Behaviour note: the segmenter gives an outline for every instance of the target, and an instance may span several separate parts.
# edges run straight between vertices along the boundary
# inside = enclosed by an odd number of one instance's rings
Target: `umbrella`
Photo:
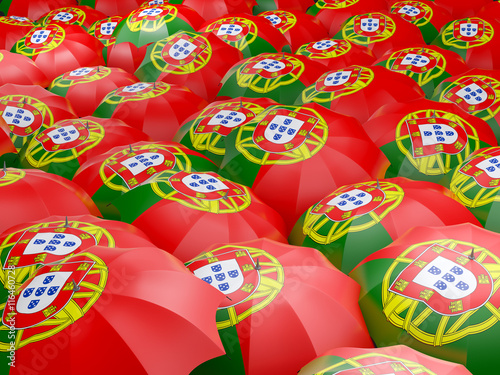
[[[233,99],[213,102],[206,106],[203,110],[196,113],[189,117],[175,135],[174,140],[192,149],[197,151],[210,158],[215,164],[220,165],[225,153],[225,137],[234,129],[243,126],[253,119],[266,108],[277,103],[272,100],[265,98],[259,98],[253,99],[240,97]]]
[[[375,62],[375,57],[369,48],[351,43],[347,40],[341,39],[326,38],[301,45],[295,52],[295,54],[305,56],[315,61],[322,63],[330,70],[335,70],[352,65],[361,65],[368,66]]]
[[[309,59],[303,56],[284,53],[263,53],[253,57],[245,59],[235,65],[229,70],[221,81],[221,87],[217,99],[221,100],[239,97],[248,97],[253,98],[266,97],[284,104],[292,104],[295,99],[304,88],[311,84],[323,73],[325,69],[324,65]]]
[[[80,0],[77,2],[81,5],[86,5],[91,7],[103,13],[109,17],[116,16],[127,16],[131,12],[135,10],[142,4],[143,0]]]
[[[6,50],[0,50],[0,86],[10,83],[12,84],[27,85],[38,85],[42,87],[47,87],[50,83],[50,82],[45,75],[29,57],[15,53],[10,52]]]
[[[87,5],[76,5],[78,6],[63,7],[49,11],[37,19],[37,23],[43,25],[53,24],[53,23],[82,26],[86,30],[95,22],[106,17],[105,14]]]
[[[401,375],[420,374],[459,375],[472,375],[463,365],[441,360],[421,353],[404,345],[394,345],[381,348],[372,349],[356,348],[338,348],[329,350],[309,363],[301,369],[298,375],[329,375],[336,374],[340,375],[387,374],[396,374],[400,373]]]
[[[174,174],[182,170],[191,171],[214,171],[218,168],[207,158],[200,154],[174,142],[136,142],[126,147],[122,146],[115,147],[106,152],[83,163],[74,176],[73,181],[80,185],[92,198],[105,218],[119,218],[119,214],[113,209],[112,202],[121,195],[137,187],[155,180],[160,175]]]
[[[35,26],[35,23],[31,20],[25,17],[13,16],[0,16],[0,49],[10,50],[15,43],[26,34]]]
[[[186,263],[189,271],[226,295],[226,299],[220,304],[216,316],[219,333],[225,347],[227,355],[210,360],[197,368],[191,375],[212,374],[230,375],[244,374],[249,375],[294,374],[305,364],[328,349],[343,346],[373,347],[357,306],[358,285],[336,269],[315,249],[293,246],[266,239],[258,239],[253,241],[212,245],[199,255]]]
[[[208,101],[213,101],[217,94],[221,80],[229,69],[243,58],[243,54],[237,49],[225,43],[212,33],[199,33],[187,31],[179,31],[170,36],[150,45],[147,49],[146,56],[134,74],[142,81],[147,82],[161,81],[172,84],[185,86],[193,92]],[[225,58],[217,58],[222,55]]]
[[[150,246],[129,249],[94,246],[60,261],[44,265],[16,290],[14,299],[3,298],[0,306],[2,317],[0,348],[11,345],[7,334],[12,331],[16,366],[11,368],[8,375],[21,375],[23,367],[31,366],[34,360],[33,353],[45,353],[47,348],[54,347],[50,361],[44,360],[43,372],[57,375],[68,374],[81,375],[91,373],[101,375],[113,373],[125,373],[158,375],[167,372],[174,374],[186,374],[199,364],[215,356],[224,354],[213,317],[217,307],[224,296],[192,275],[178,260],[161,250]],[[9,353],[4,351],[0,356],[4,364]],[[103,346],[104,350],[96,350],[96,343]],[[136,328],[141,320],[141,330]]]
[[[139,130],[130,126],[118,119],[97,118],[92,116],[87,116],[81,118],[57,121],[53,126],[44,129],[19,151],[20,164],[25,168],[35,168],[59,175],[68,179],[72,179],[77,170],[85,161],[106,151],[113,147],[130,144],[134,142],[151,140],[146,134]]]
[[[77,118],[77,116],[68,100],[58,95],[49,92],[36,85],[27,85],[7,84],[0,87],[0,112],[2,117],[10,127],[12,141],[18,150],[27,143],[43,129],[52,126],[55,122],[65,119]]]
[[[52,215],[82,215],[91,213],[96,216],[100,216],[100,212],[85,191],[75,183],[59,176],[39,170],[26,170],[11,168],[3,168],[0,172],[0,204],[1,210],[4,214],[0,219],[0,233],[14,225],[33,220],[39,220]]]
[[[91,35],[95,37],[104,45],[103,50],[103,57],[105,62],[107,62],[109,50],[111,46],[115,43],[116,39],[113,35],[113,33],[118,23],[122,21],[124,17],[116,15],[99,20],[95,22],[88,28],[87,32]]]
[[[223,41],[228,44],[239,49],[243,54],[244,59],[255,56],[261,53],[290,52],[290,46],[284,35],[266,20],[264,20],[260,17],[242,13],[233,14],[208,21],[202,25],[198,31],[203,32],[211,32],[216,35]]]
[[[347,274],[364,258],[390,244],[414,226],[424,223],[429,226],[452,225],[467,222],[480,225],[479,221],[461,204],[456,200],[449,190],[435,183],[409,180],[401,177],[374,181],[370,181],[342,186],[326,196],[307,210],[296,223],[289,237],[289,244],[318,248],[338,269]]]
[[[0,5],[0,9],[5,15],[12,16],[12,15],[16,16],[27,17],[33,20],[37,19],[45,13],[53,9],[56,9],[60,7],[77,5],[76,0],[3,0]]]
[[[185,119],[206,106],[207,102],[184,86],[172,85],[160,81],[154,83],[138,82],[134,84],[120,87],[106,95],[94,112],[93,116],[121,119],[129,125],[143,131],[156,141],[161,140],[171,140]]]
[[[221,175],[234,181],[252,187],[255,193],[266,203],[278,211],[284,219],[289,233],[298,218],[313,204],[339,186],[373,178],[381,178],[388,166],[387,160],[362,129],[358,121],[353,118],[336,113],[314,103],[301,106],[274,105],[267,108],[244,126],[236,129],[227,136],[225,141],[226,151],[220,170]]]
[[[424,180],[438,183],[448,186],[452,171],[456,167],[472,153],[480,148],[498,145],[493,131],[486,122],[467,113],[452,103],[441,103],[425,99],[420,99],[411,102],[390,104],[380,108],[363,126],[369,136],[388,158],[391,164],[387,170],[386,177],[393,177],[400,176],[418,180]]]
[[[102,44],[95,38],[90,35],[82,28],[76,25],[70,25],[62,27],[58,24],[50,24],[48,25],[35,27],[15,44],[11,51],[25,55],[31,58],[46,75],[50,81],[69,70],[73,70],[81,67],[103,65]]]
[[[202,0],[182,0],[182,4],[195,10],[200,14],[200,16],[206,20],[210,20],[230,14],[230,15],[242,13],[248,15],[252,15],[252,8],[257,4],[256,0],[230,1],[232,0],[212,0],[209,2]]]
[[[314,0],[256,0],[256,4],[253,9],[253,14],[258,14],[264,11],[275,10],[297,11],[304,12],[311,6],[314,4]]]
[[[174,174],[160,174],[152,182],[140,185],[115,199],[112,204],[120,213],[122,221],[133,224],[145,232],[155,245],[171,253],[182,261],[186,261],[199,254],[201,250],[214,243],[245,241],[264,237],[279,241],[286,242],[283,220],[276,211],[263,202],[247,187],[228,180],[213,172],[191,172],[181,171]]]
[[[471,224],[462,224],[445,227],[415,227],[402,236],[392,244],[368,257],[349,274],[361,285],[359,303],[371,336],[377,346],[389,343],[399,344],[403,343],[425,354],[463,364],[474,375],[489,374],[498,361],[496,357],[496,341],[499,335],[498,317],[496,313],[499,304],[496,286],[498,275],[495,271],[500,261],[498,250],[500,235]]]
[[[500,25],[495,19],[474,17],[468,17],[449,22],[442,28],[440,34],[431,43],[435,45],[458,53],[465,61],[470,68],[493,69],[499,69],[500,53],[500,38],[495,31]]]
[[[446,9],[451,14],[454,19],[464,18],[476,15],[484,6],[485,6],[492,2],[488,0],[480,0],[472,2],[465,0],[434,0],[435,4],[440,7]]]
[[[296,97],[295,104],[316,103],[342,114],[354,117],[362,123],[366,121],[384,104],[406,102],[424,97],[424,93],[417,83],[410,79],[390,70],[377,66],[366,67],[357,65],[353,65],[333,71],[327,71],[305,89]]]
[[[78,117],[90,116],[97,108],[104,97],[112,91],[120,87],[133,84],[139,81],[134,75],[119,68],[100,66],[95,66],[91,67],[83,67],[65,73],[54,79],[48,88],[50,92],[67,98],[71,103]]]
[[[399,16],[406,21],[415,25],[419,28],[426,43],[428,44],[433,41],[435,37],[439,34],[441,28],[453,19],[449,12],[431,0],[406,0],[402,1],[398,0],[391,0],[390,9],[391,13]]]
[[[377,60],[374,64],[383,66],[393,71],[404,74],[415,80],[425,93],[428,98],[430,98],[438,84],[449,77],[466,72],[469,69],[462,58],[457,54],[433,45],[416,45],[398,49],[390,50]]]
[[[424,40],[417,26],[405,21],[402,18],[385,11],[379,11],[355,15],[351,17],[343,24],[342,29],[333,36],[335,38],[343,38],[355,44],[358,44],[369,47],[378,59],[388,50],[394,48],[403,48],[408,45],[417,44],[424,44]]]

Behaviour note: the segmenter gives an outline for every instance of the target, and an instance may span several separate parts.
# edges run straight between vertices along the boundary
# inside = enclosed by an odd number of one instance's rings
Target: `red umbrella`
[[[17,42],[12,49],[12,52],[16,52],[30,57],[51,81],[58,76],[68,71],[87,66],[95,66],[104,64],[102,53],[102,44],[95,38],[90,35],[82,28],[76,25],[61,26],[57,24],[50,24],[45,26],[39,26],[34,28],[24,37]]]
[[[33,21],[25,17],[13,16],[0,16],[0,49],[10,50],[15,43],[21,38],[29,32],[35,25]]]
[[[249,375],[294,374],[305,364],[328,349],[344,346],[372,347],[372,342],[367,332],[357,304],[358,285],[331,265],[318,251],[310,248],[294,246],[265,239],[251,241],[213,245],[187,263],[187,267],[195,275],[226,295],[219,307],[216,317],[220,336],[225,346],[227,355],[216,358],[198,367],[192,374]]]
[[[92,67],[83,67],[65,73],[54,79],[48,88],[49,91],[56,94],[67,98],[71,103],[78,117],[82,117],[92,115],[106,95],[112,91],[120,87],[133,84],[139,81],[134,75],[119,68],[100,66],[94,66]]]
[[[256,0],[257,4],[253,9],[253,13],[256,14],[263,12],[263,11],[276,10],[297,11],[304,12],[311,6],[314,4],[314,0]]]
[[[143,1],[141,0],[80,0],[77,2],[81,5],[86,5],[91,7],[103,13],[109,17],[117,15],[118,16],[125,16],[139,7]]]
[[[243,0],[239,1],[223,0],[212,0],[208,2],[204,0],[183,0],[181,4],[192,8],[198,12],[205,20],[209,20],[227,15],[231,15],[240,13],[244,13],[249,15],[252,14],[252,8],[257,4],[256,0]]]
[[[52,215],[82,215],[91,213],[96,216],[100,216],[100,212],[85,191],[76,184],[62,177],[38,170],[25,170],[10,168],[4,169],[0,173],[0,203],[1,211],[5,213],[0,219],[0,233],[14,225],[33,220],[39,220]]]
[[[103,52],[103,59],[107,62],[109,52],[110,48],[115,42],[116,38],[113,33],[117,25],[122,21],[124,17],[122,16],[115,15],[97,21],[92,24],[87,31],[91,35],[97,38],[104,45]]]
[[[37,19],[37,23],[43,25],[54,24],[52,23],[71,25],[78,25],[87,29],[95,22],[106,17],[105,14],[89,6],[83,5],[77,5],[79,6],[63,7],[49,11]]]
[[[145,132],[154,140],[171,140],[186,118],[205,107],[208,103],[202,98],[192,92],[184,86],[172,85],[162,82],[149,83],[139,82],[134,84],[121,87],[108,93],[94,113],[94,116],[120,119],[132,126]]]
[[[488,0],[480,0],[472,2],[465,0],[434,0],[436,5],[445,9],[450,12],[454,19],[469,17],[476,15],[482,7],[492,2]]]
[[[0,86],[10,83],[22,85],[38,85],[42,87],[47,87],[50,83],[50,82],[42,71],[29,57],[4,50],[0,50]]]
[[[37,19],[45,13],[53,9],[56,9],[60,7],[77,5],[76,0],[4,0],[0,6],[0,11],[3,11],[6,15],[10,16],[14,15],[15,16],[27,17],[33,20]]]
[[[132,373],[138,375],[187,374],[200,363],[224,353],[213,318],[217,307],[225,296],[192,275],[178,260],[161,250],[153,247],[138,247],[129,249],[94,246],[62,260],[40,268],[16,290],[15,299],[9,303],[7,296],[2,297],[2,333],[12,331],[16,366],[9,371],[9,375],[20,375],[24,373],[23,369],[34,362],[33,353],[43,353],[53,345],[50,360],[44,362],[43,371],[55,375],[71,374],[80,375],[91,373],[101,375],[115,373]],[[9,339],[2,335],[1,345],[10,345]],[[103,350],[96,350],[96,343],[102,346]],[[141,330],[136,328],[141,320]]]

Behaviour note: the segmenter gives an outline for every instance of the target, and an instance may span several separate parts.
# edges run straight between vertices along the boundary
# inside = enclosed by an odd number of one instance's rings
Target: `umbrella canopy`
[[[361,285],[359,303],[371,336],[377,346],[390,342],[396,344],[403,343],[425,354],[463,364],[475,375],[489,374],[498,361],[495,355],[500,326],[496,312],[498,308],[497,274],[496,270],[500,261],[498,250],[500,235],[471,224],[461,224],[447,227],[415,227],[390,245],[368,257],[349,274]]]
[[[160,81],[154,83],[138,82],[134,84],[121,87],[110,92],[101,102],[94,113],[93,116],[121,119],[129,125],[143,131],[156,141],[171,140],[182,124],[189,116],[205,107],[207,102],[184,86],[172,85]]]
[[[166,369],[173,374],[186,374],[199,364],[224,353],[213,318],[215,310],[225,296],[192,275],[178,260],[161,250],[153,247],[137,247],[129,249],[94,246],[70,256],[61,261],[42,266],[15,291],[15,299],[3,298],[0,307],[2,318],[0,347],[4,350],[11,344],[6,334],[12,331],[16,366],[10,368],[9,375],[21,375],[23,366],[33,363],[33,352],[42,352],[53,344],[55,349],[50,361],[45,361],[44,372],[55,374],[70,374],[81,375],[91,373],[102,375],[116,372],[140,374],[164,374]],[[0,352],[2,362],[6,361],[9,351]],[[141,330],[137,329],[138,322],[143,320]],[[96,350],[96,343],[106,350]]]
[[[80,0],[77,2],[81,5],[86,5],[91,7],[103,13],[109,17],[114,16],[127,16],[131,12],[137,9],[144,2],[141,0]]]
[[[185,31],[180,31],[170,36],[150,45],[147,50],[145,58],[134,74],[142,81],[148,82],[161,81],[177,85],[182,85],[209,102],[214,100],[217,94],[221,80],[229,69],[243,58],[242,52],[224,42],[212,33],[200,33]],[[217,58],[221,55],[225,58]]]
[[[348,273],[367,256],[387,246],[414,226],[424,223],[430,226],[452,225],[467,222],[480,225],[479,221],[461,204],[456,200],[449,190],[435,183],[415,181],[400,177],[396,178],[358,183],[342,186],[322,199],[307,210],[296,223],[289,237],[289,244],[312,247],[321,251],[341,271]]]
[[[44,73],[50,81],[69,70],[73,70],[81,67],[103,65],[102,45],[98,40],[87,33],[82,27],[75,25],[61,26],[58,24],[50,24],[48,25],[35,27],[27,34],[22,38],[16,42],[11,51],[25,55],[31,58]]]
[[[115,15],[105,18],[101,19],[95,22],[88,28],[87,32],[91,35],[95,37],[104,45],[103,50],[103,57],[105,62],[107,62],[109,51],[111,46],[115,43],[116,39],[113,33],[118,23],[122,21],[124,17],[119,15]]]
[[[252,13],[252,8],[258,3],[254,0],[233,1],[229,0],[212,0],[209,2],[202,0],[181,0],[182,4],[192,8],[198,12],[204,20],[211,20],[215,18],[222,17],[228,14],[232,15],[240,13],[251,15]]]
[[[46,87],[51,83],[43,72],[29,57],[4,50],[0,50],[0,86],[11,83],[11,84],[28,85],[38,85],[42,87]]]
[[[206,106],[203,110],[196,113],[189,117],[175,135],[174,140],[192,149],[197,151],[210,158],[215,164],[220,165],[225,154],[225,138],[234,129],[245,125],[252,120],[266,108],[272,105],[277,105],[275,101],[265,98],[259,98],[253,99],[240,97],[233,99],[213,102]]]
[[[216,317],[220,336],[228,355],[216,358],[198,367],[192,374],[250,375],[295,374],[303,365],[328,349],[341,346],[372,347],[372,343],[367,333],[357,305],[358,285],[336,269],[315,249],[293,246],[265,239],[260,239],[240,243],[218,244],[211,246],[198,256],[186,263],[189,270],[195,275],[226,295],[226,299],[220,304]]]
[[[309,103],[316,103],[339,113],[354,117],[362,123],[366,121],[384,104],[406,102],[424,97],[424,93],[417,83],[410,79],[387,69],[377,66],[366,67],[357,65],[353,65],[333,71],[327,71],[300,93],[294,103],[298,105]]]
[[[304,211],[334,189],[343,185],[373,178],[381,178],[388,167],[387,160],[362,129],[358,121],[353,118],[336,113],[315,104],[306,104],[302,106],[273,105],[267,108],[244,126],[236,129],[225,138],[226,152],[221,165],[220,174],[234,181],[250,186],[261,199],[279,212],[287,223],[287,234]]]
[[[437,6],[445,9],[450,12],[453,18],[456,19],[474,16],[485,6],[492,2],[488,0],[480,0],[472,2],[465,0],[434,0]]]
[[[70,25],[77,25],[81,26],[86,30],[95,22],[106,17],[105,14],[87,5],[77,5],[79,6],[64,7],[52,10],[41,16],[37,21],[38,24],[45,25],[56,23]]]
[[[393,71],[404,74],[415,80],[425,93],[426,97],[430,99],[439,83],[449,77],[463,73],[470,69],[459,55],[453,52],[431,45],[414,45],[400,49],[390,50],[377,60],[374,64],[383,66]]]
[[[257,5],[253,9],[253,14],[258,14],[264,11],[275,10],[297,11],[304,12],[311,6],[314,4],[314,0],[256,0]]]
[[[78,117],[82,117],[92,115],[106,95],[112,91],[120,87],[133,84],[139,81],[134,75],[119,68],[100,66],[94,66],[92,67],[84,67],[64,73],[53,80],[48,88],[49,91],[56,94],[67,98],[71,103],[74,110]]]
[[[467,113],[454,104],[437,102],[425,99],[420,99],[411,102],[391,104],[381,107],[363,126],[369,136],[388,158],[391,164],[387,170],[386,177],[394,177],[398,176],[434,182],[447,186],[453,169],[472,153],[481,148],[498,145],[493,131],[486,122]]]
[[[303,367],[297,375],[331,375],[335,374],[342,375],[385,374],[424,374],[455,375],[472,375],[463,365],[441,360],[421,353],[405,345],[394,345],[381,348],[372,349],[356,348],[338,348],[329,350]]]
[[[0,5],[0,9],[5,15],[12,16],[12,15],[16,16],[27,17],[33,20],[37,19],[50,10],[65,6],[70,6],[77,5],[76,0],[31,0],[27,1],[23,0],[3,0]]]
[[[101,211],[104,217],[110,218],[119,216],[110,203],[123,194],[137,187],[155,180],[160,175],[174,174],[180,171],[214,171],[218,168],[209,159],[194,151],[174,142],[137,142],[125,147],[115,147],[106,152],[83,163],[74,176],[73,181],[80,185],[92,198]]]
[[[10,50],[16,42],[30,31],[36,24],[31,20],[29,18],[16,16],[0,16],[0,49]]]
[[[210,32],[214,34],[226,43],[240,50],[243,54],[244,59],[263,53],[272,53],[284,51],[291,52],[290,46],[284,35],[266,20],[264,20],[260,17],[242,13],[229,15],[208,21],[202,25],[198,31],[203,32]]]
[[[121,215],[121,221],[131,223],[144,231],[155,245],[171,253],[181,260],[186,261],[199,254],[200,249],[204,249],[214,243],[246,241],[263,237],[286,242],[283,220],[276,211],[263,202],[247,187],[228,180],[213,172],[190,172],[183,171],[173,174],[160,174],[152,182],[136,187],[114,200],[113,204]]]
[[[17,150],[11,140],[10,135],[10,130],[7,124],[3,118],[0,118],[0,165],[8,167],[15,167],[18,163],[18,159]]]

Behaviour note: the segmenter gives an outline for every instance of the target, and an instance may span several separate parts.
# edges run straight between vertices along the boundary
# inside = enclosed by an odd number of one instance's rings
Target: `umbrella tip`
[[[79,292],[80,288],[76,283],[74,279],[72,279],[73,287],[73,291],[77,292],[78,290]]]
[[[468,259],[473,260],[477,259],[476,258],[474,252],[474,248],[472,248],[471,253],[468,257]]]
[[[6,166],[6,162],[4,159],[3,166],[3,172],[6,173],[7,171]]]
[[[255,268],[256,270],[260,270],[261,268],[259,261],[259,258],[256,259],[256,264]]]
[[[132,153],[133,151],[131,144],[129,144],[129,153]]]
[[[376,187],[377,189],[381,189],[380,183],[378,177],[377,179],[377,183]]]
[[[64,227],[67,227],[65,228],[69,227],[69,223],[67,215],[65,218],[65,223]]]
[[[226,298],[230,300],[231,301],[233,300],[228,296],[226,294]]]

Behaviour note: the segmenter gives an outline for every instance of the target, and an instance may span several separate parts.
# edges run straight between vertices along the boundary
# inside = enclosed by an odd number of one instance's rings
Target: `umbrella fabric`
[[[183,0],[182,4],[195,10],[200,14],[200,16],[206,20],[210,20],[230,14],[231,15],[241,13],[252,15],[252,8],[258,3],[254,0],[233,1],[227,0],[212,0],[209,2],[202,0]]]
[[[103,13],[109,17],[116,16],[127,16],[131,12],[135,10],[142,4],[143,0],[80,0],[77,2],[81,5],[86,5],[91,7]]]
[[[305,12],[308,8],[314,4],[314,0],[256,0],[256,5],[253,9],[253,14],[258,14],[264,11],[277,10],[296,11]]]
[[[349,273],[356,265],[369,255],[389,245],[408,230],[422,223],[431,226],[452,225],[467,222],[481,226],[479,221],[445,188],[435,183],[415,181],[399,177],[388,179],[351,184],[340,187],[309,208],[296,223],[288,239],[290,244],[316,248],[322,252],[336,267],[345,273]]]
[[[451,14],[454,19],[469,17],[476,15],[483,7],[491,2],[488,0],[479,0],[473,2],[465,0],[434,0],[436,5],[445,9]]]
[[[29,18],[16,16],[0,16],[0,49],[10,50],[16,42],[30,31],[36,24],[31,20]]]
[[[115,43],[116,39],[113,33],[117,25],[123,20],[123,16],[114,15],[106,18],[101,19],[95,22],[91,25],[87,31],[91,35],[97,38],[104,45],[103,52],[103,57],[106,63],[109,55],[108,54],[111,46]]]
[[[64,73],[53,80],[48,88],[50,92],[67,98],[71,103],[74,110],[78,117],[82,117],[92,115],[106,95],[112,91],[120,87],[133,84],[139,81],[135,76],[119,68],[100,66],[95,66],[91,67],[84,67]]]
[[[27,17],[33,20],[37,19],[45,13],[53,9],[56,9],[60,7],[77,5],[76,0],[28,0],[30,1],[22,0],[3,0],[0,5],[0,11],[3,11],[5,15]]]
[[[217,312],[216,318],[220,336],[228,355],[216,358],[198,367],[192,374],[250,375],[295,374],[303,365],[328,349],[343,346],[373,347],[366,330],[357,303],[358,285],[331,265],[318,251],[310,248],[293,246],[266,239],[236,243],[215,244],[187,263],[187,267],[195,275],[226,295]]]
[[[400,49],[390,50],[376,61],[373,64],[383,66],[393,71],[404,74],[415,80],[425,93],[427,98],[431,98],[437,86],[444,80],[452,76],[460,74],[470,70],[461,57],[457,54],[433,45],[413,45]]]
[[[45,25],[56,23],[77,25],[81,26],[86,30],[95,22],[106,17],[105,14],[91,7],[84,5],[77,5],[79,6],[65,7],[52,10],[41,16],[37,21],[38,24]]]
[[[496,270],[500,261],[498,250],[500,237],[498,233],[492,232],[471,224],[461,224],[447,227],[415,227],[402,236],[392,244],[368,257],[349,274],[361,285],[359,303],[371,336],[377,346],[382,346],[386,343],[405,344],[425,354],[463,364],[474,375],[487,375],[498,363],[496,344],[500,333],[497,312],[500,302],[496,286],[498,275]]]
[[[18,159],[17,150],[11,140],[10,135],[10,130],[7,124],[3,118],[0,118],[0,165],[8,167],[15,167],[18,163]]]
[[[28,85],[37,85],[45,88],[45,87],[49,86],[50,82],[42,71],[29,57],[15,53],[10,52],[6,50],[0,50],[0,86],[11,83],[11,84]]]

